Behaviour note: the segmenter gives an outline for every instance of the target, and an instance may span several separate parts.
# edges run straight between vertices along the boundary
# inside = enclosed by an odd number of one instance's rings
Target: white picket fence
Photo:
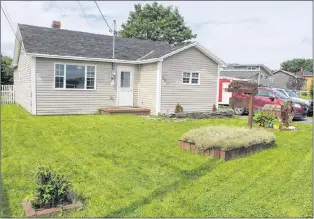
[[[14,95],[14,85],[1,85],[1,103],[4,104],[10,104],[15,102]]]

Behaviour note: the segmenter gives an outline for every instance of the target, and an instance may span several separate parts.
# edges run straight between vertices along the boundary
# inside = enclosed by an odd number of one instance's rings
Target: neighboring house
[[[242,79],[248,79],[256,82],[260,85],[265,86],[270,86],[272,73],[270,69],[264,65],[262,64],[229,64],[228,66],[224,67],[223,68],[220,72],[220,76]]]
[[[174,47],[165,42],[116,37],[114,51],[113,47],[113,36],[108,36],[60,29],[60,23],[50,28],[18,24],[17,35],[21,40],[22,44],[16,39],[13,63],[16,65],[14,73],[15,94],[16,102],[34,115],[73,114],[87,114],[94,113],[102,107],[141,107],[150,109],[151,114],[173,112],[176,104],[180,103],[186,111],[211,111],[213,104],[217,104],[219,67],[226,65],[223,61],[196,42],[181,46]]]
[[[299,76],[298,76],[295,74],[294,73],[283,70],[278,70],[274,72],[273,73],[273,83],[271,85],[272,88],[275,88],[288,89],[287,86],[287,82],[289,81],[290,77],[300,78],[304,78]]]
[[[306,91],[310,92],[311,86],[312,86],[313,76],[313,72],[307,71],[306,70],[302,72],[304,73],[302,74],[306,81],[305,87]]]

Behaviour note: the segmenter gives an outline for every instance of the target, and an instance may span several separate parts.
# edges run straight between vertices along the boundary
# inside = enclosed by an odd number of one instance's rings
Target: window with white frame
[[[182,79],[183,84],[199,84],[200,76],[201,75],[197,72],[183,72]]]
[[[274,83],[274,78],[269,78],[269,82],[272,83]]]
[[[55,77],[55,88],[72,89],[95,89],[95,66],[82,65],[76,64],[55,64],[55,73],[54,71]]]
[[[254,67],[247,67],[248,70],[256,70],[258,68]]]

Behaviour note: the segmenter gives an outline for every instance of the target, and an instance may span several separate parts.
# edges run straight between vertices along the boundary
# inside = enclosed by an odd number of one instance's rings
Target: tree
[[[12,60],[9,56],[2,56],[1,54],[1,84],[4,85],[8,85],[13,84],[13,71],[14,71],[12,67],[11,68]]]
[[[156,41],[166,41],[173,45],[187,42],[197,36],[196,34],[193,34],[191,29],[185,25],[183,16],[180,15],[177,7],[170,6],[166,7],[156,2],[151,3],[153,4],[147,4],[143,6],[143,8],[141,4],[135,4],[135,11],[131,11],[128,18],[127,22],[121,25],[122,29],[119,33],[119,36],[129,38],[146,39]]]
[[[282,63],[281,64],[281,69],[286,71],[293,72],[293,73],[297,72],[301,70],[301,67],[305,68],[303,69],[309,71],[313,71],[313,59],[293,59],[291,60],[286,61]]]
[[[286,85],[287,85],[287,88],[294,91],[301,90],[304,85],[306,81],[305,79],[299,77],[295,77],[291,76],[288,81]]]

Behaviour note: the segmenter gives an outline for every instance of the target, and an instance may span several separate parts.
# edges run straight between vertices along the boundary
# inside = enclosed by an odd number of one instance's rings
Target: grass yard
[[[17,105],[2,105],[1,130],[2,149],[1,153],[3,188],[0,217],[23,217],[24,213],[20,203],[22,199],[33,192],[34,186],[32,172],[39,164],[47,164],[64,174],[70,179],[76,192],[82,197],[85,208],[65,215],[65,217],[312,217],[312,124],[294,124],[298,130],[290,132],[275,132],[277,147],[263,151],[245,158],[224,162],[193,154],[179,148],[178,139],[188,130],[205,125],[216,125],[245,126],[247,120],[239,119],[192,120],[181,122],[166,122],[151,120],[130,115],[103,116],[99,115],[71,116],[31,116]]]
[[[310,95],[306,95],[302,94],[301,96],[300,94],[300,98],[311,100],[312,100],[311,96]]]

